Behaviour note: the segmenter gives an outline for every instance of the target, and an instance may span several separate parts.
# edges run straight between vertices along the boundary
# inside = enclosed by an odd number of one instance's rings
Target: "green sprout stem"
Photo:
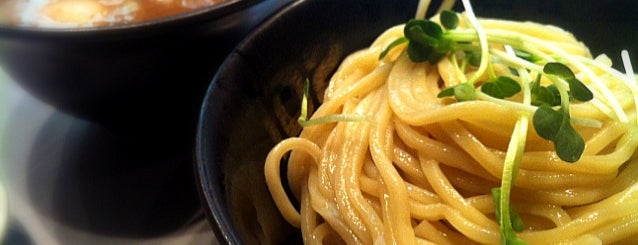
[[[529,115],[526,113],[522,113],[519,118],[515,126],[507,152],[505,157],[500,190],[499,207],[498,213],[501,232],[501,244],[526,244],[516,236],[512,223],[510,200],[510,194],[521,163],[527,135],[527,127],[529,123]]]
[[[515,229],[520,231],[524,227],[513,227],[512,209],[510,202],[510,194],[521,164],[523,154],[525,149],[530,113],[525,111],[521,111],[519,117],[512,134],[506,153],[502,175],[501,186],[497,191],[493,191],[495,198],[496,215],[501,228],[501,244],[524,244],[526,243],[516,236]],[[531,98],[530,83],[531,79],[526,69],[518,67],[517,71],[522,81],[523,105],[531,105]],[[514,52],[511,46],[505,46],[506,51],[512,56]],[[522,222],[519,216],[519,222],[521,226]]]
[[[488,41],[485,33],[474,13],[473,9],[469,1],[470,0],[462,0],[463,5],[465,9],[466,13],[465,17],[469,20],[470,25],[472,25],[477,34],[481,51],[481,57],[480,64],[477,71],[472,78],[467,81],[473,84],[480,78],[487,68],[488,63],[489,59],[488,51],[489,51],[488,45]]]
[[[362,115],[335,114],[329,115],[308,120],[303,120],[301,119],[297,121],[302,127],[306,127],[315,126],[328,123],[337,122],[359,122],[363,121],[372,122],[371,119]]]
[[[631,90],[634,100],[636,111],[638,111],[638,86],[636,83],[636,76],[634,72],[628,52],[628,51],[624,50],[622,51],[621,52],[621,56],[626,73],[626,75],[625,79],[621,79],[621,80],[626,82],[625,83]],[[638,125],[638,116],[636,119]]]
[[[470,42],[480,42],[482,35],[486,42],[491,43],[507,44],[512,46],[517,49],[522,49],[524,43],[523,39],[520,34],[512,32],[505,32],[499,31],[485,30],[485,33],[480,33],[475,30],[469,29],[460,30],[454,29],[456,30],[448,30],[443,34],[444,38],[448,38],[457,42],[463,43]],[[472,48],[472,49],[476,49],[476,46]]]
[[[450,59],[454,69],[457,76],[464,79],[465,77],[464,72],[464,68],[463,66],[459,66],[457,57],[456,53],[452,53]]]
[[[630,59],[626,50],[623,50],[621,53],[623,64],[626,72],[622,73],[608,65],[602,63],[598,61],[583,57],[577,57],[580,61],[586,65],[594,67],[605,71],[613,76],[617,79],[621,80],[625,86],[629,88],[632,93],[634,99],[635,107],[638,110],[638,85]]]
[[[538,73],[542,73],[543,67],[543,66],[532,63],[526,60],[513,55],[508,54],[502,51],[494,49],[492,49],[490,53],[492,55],[500,60],[506,65],[514,67],[523,67],[531,71],[537,72]]]
[[[522,222],[510,203],[511,192],[522,161],[529,124],[533,126],[539,136],[553,142],[556,155],[566,162],[575,162],[579,160],[584,151],[585,141],[573,125],[599,128],[603,126],[600,120],[592,118],[572,117],[570,107],[573,103],[588,102],[610,117],[626,123],[629,118],[619,100],[596,74],[593,69],[613,70],[612,75],[621,80],[629,87],[634,99],[634,105],[638,110],[638,85],[626,51],[623,53],[626,74],[622,74],[603,64],[564,51],[551,42],[513,31],[483,29],[480,22],[475,15],[469,0],[462,0],[466,12],[460,15],[469,28],[461,29],[457,28],[459,15],[448,12],[441,14],[441,25],[435,22],[418,18],[407,23],[404,29],[405,38],[396,41],[386,49],[383,53],[407,41],[405,50],[412,61],[416,63],[423,62],[438,63],[441,59],[448,58],[453,65],[455,74],[462,78],[460,83],[442,89],[437,96],[441,98],[451,96],[459,102],[475,100],[487,101],[516,110],[519,117],[516,123],[505,155],[501,186],[493,190],[496,215],[500,225],[503,244],[526,244],[515,235],[521,228]],[[509,68],[512,74],[499,74],[493,69],[496,62]],[[512,98],[522,90],[522,102]],[[471,77],[465,77],[469,69],[475,69]],[[494,47],[503,44],[506,52]],[[487,81],[478,81],[487,74],[489,78]],[[530,74],[535,74],[536,80],[531,79]],[[587,84],[583,83],[580,79],[586,79]],[[575,75],[572,69],[579,73]],[[545,84],[548,79],[551,83]]]
[[[476,96],[477,99],[485,101],[493,102],[493,103],[508,107],[515,111],[524,111],[528,113],[533,114],[538,108],[538,107],[517,102],[495,98],[488,95],[482,92],[477,91]],[[571,117],[571,122],[575,125],[586,127],[595,128],[601,128],[604,124],[599,120],[591,118],[575,117]]]
[[[605,105],[610,106],[612,110],[616,116],[619,121],[624,122],[628,122],[628,118],[622,107],[616,98],[613,94],[595,73],[576,58],[568,54],[564,51],[544,41],[536,39],[530,39],[528,42],[546,49],[564,59],[570,64],[574,66],[588,77],[592,83],[592,84],[596,86],[606,102]]]
[[[306,79],[304,83],[302,100],[301,101],[301,111],[298,120],[299,125],[303,127],[317,126],[318,125],[335,122],[361,121],[373,122],[371,119],[362,115],[346,114],[334,114],[316,118],[308,119],[308,102],[310,83],[309,79]]]

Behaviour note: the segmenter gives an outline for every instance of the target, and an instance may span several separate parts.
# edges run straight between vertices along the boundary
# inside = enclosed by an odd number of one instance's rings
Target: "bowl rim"
[[[232,52],[220,66],[212,82],[208,87],[200,110],[196,136],[194,165],[195,167],[196,183],[204,209],[212,228],[216,235],[218,240],[222,243],[234,244],[238,241],[233,229],[228,226],[229,217],[222,208],[228,204],[216,202],[225,202],[219,194],[223,189],[218,185],[221,175],[219,170],[210,171],[210,168],[217,168],[222,163],[213,161],[219,159],[211,158],[209,153],[207,153],[210,149],[205,147],[211,145],[209,137],[214,124],[220,119],[211,118],[206,115],[212,107],[217,107],[211,101],[215,90],[220,90],[219,83],[222,71],[229,65],[230,61],[241,57],[235,57],[235,51]],[[295,4],[291,4],[286,7],[279,10],[277,14],[273,15],[270,20],[261,23],[257,29],[236,46],[240,48],[246,45],[246,40],[252,39],[259,36],[264,31],[264,27],[270,25],[273,19],[279,17],[287,12],[292,12],[298,3],[304,0],[300,0]],[[578,40],[585,40],[582,37]],[[542,23],[549,25],[551,23]]]
[[[249,7],[269,0],[223,0],[225,1],[210,6],[182,13],[149,20],[118,25],[91,27],[46,28],[22,25],[13,25],[5,23],[0,23],[0,38],[31,38],[35,39],[48,38],[63,38],[67,39],[71,38],[89,36],[112,36],[129,34],[152,33],[153,30],[159,32],[173,27],[190,25],[214,19],[220,19],[224,17],[240,11]]]
[[[209,136],[212,120],[205,115],[214,107],[219,106],[209,102],[219,88],[218,86],[224,70],[235,60],[242,59],[242,56],[236,51],[249,44],[251,40],[259,39],[271,26],[281,20],[283,16],[301,7],[308,1],[304,0],[292,0],[287,3],[276,11],[261,23],[240,41],[224,60],[218,69],[206,90],[199,112],[199,116],[196,128],[195,142],[193,151],[194,157],[193,165],[196,184],[205,213],[217,240],[223,244],[241,244],[241,240],[233,231],[223,224],[233,223],[232,218],[224,214],[224,207],[228,204],[221,198],[223,191],[223,187],[213,183],[218,183],[222,176],[213,174],[209,171],[211,165],[205,163],[221,164],[215,161],[206,152],[212,144],[205,136],[205,132]]]

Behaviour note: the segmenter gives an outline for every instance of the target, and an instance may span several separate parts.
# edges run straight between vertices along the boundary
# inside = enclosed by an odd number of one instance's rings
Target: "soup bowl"
[[[352,52],[366,47],[387,28],[405,22],[414,16],[417,4],[416,0],[389,1],[385,0],[304,0],[289,5],[263,23],[242,41],[224,62],[209,87],[201,109],[196,142],[196,170],[199,189],[212,226],[222,244],[302,244],[300,231],[287,224],[280,215],[265,184],[264,163],[268,151],[279,141],[287,137],[299,135],[301,128],[296,122],[299,116],[304,79],[314,81],[308,107],[316,108],[331,76],[345,57]],[[498,1],[473,1],[475,13],[480,17],[494,17],[519,20],[530,20],[560,26],[572,32],[589,46],[593,54],[607,53],[611,57],[620,56],[620,49],[628,49],[635,58],[637,38],[633,29],[638,20],[630,15],[638,6],[633,1],[616,1],[612,4],[600,2],[576,5],[571,1],[524,1],[498,0]],[[617,33],[618,39],[605,38],[611,33]],[[454,9],[461,11],[460,3]],[[433,7],[439,2],[433,0]]]
[[[227,0],[208,7],[177,15],[136,23],[98,27],[68,28],[43,28],[0,24],[0,65],[12,79],[37,98],[65,112],[83,119],[99,123],[113,129],[151,137],[165,137],[174,132],[187,136],[183,139],[192,141],[199,106],[205,90],[219,65],[237,43],[255,26],[276,10],[287,4],[290,0]]]

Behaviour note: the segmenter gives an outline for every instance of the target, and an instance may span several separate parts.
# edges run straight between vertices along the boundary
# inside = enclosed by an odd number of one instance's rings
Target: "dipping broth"
[[[0,4],[0,21],[8,24],[22,26],[30,26],[50,28],[86,27],[109,26],[134,23],[178,14],[210,6],[226,0],[9,0]]]

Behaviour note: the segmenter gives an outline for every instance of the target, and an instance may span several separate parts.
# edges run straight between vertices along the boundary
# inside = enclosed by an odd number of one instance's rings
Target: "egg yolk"
[[[107,9],[97,1],[93,0],[60,0],[46,5],[42,11],[45,15],[53,20],[64,23],[89,24],[94,21],[100,19],[106,13]]]

